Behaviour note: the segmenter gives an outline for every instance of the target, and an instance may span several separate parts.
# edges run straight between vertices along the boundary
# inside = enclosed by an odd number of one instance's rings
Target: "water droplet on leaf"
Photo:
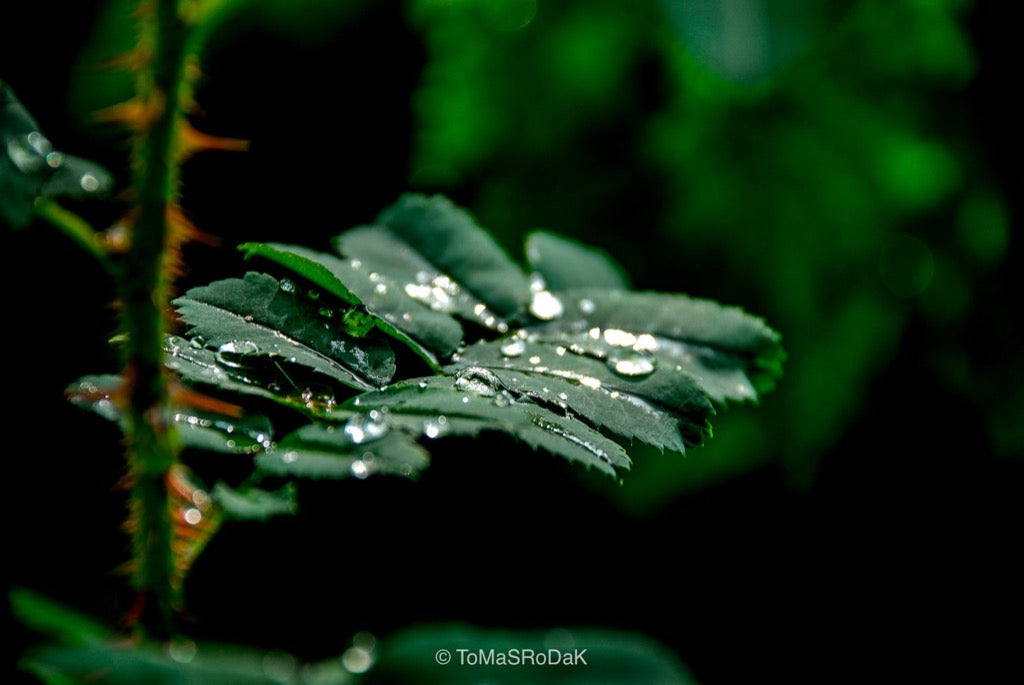
[[[551,320],[561,316],[564,311],[564,307],[560,299],[547,290],[542,290],[534,293],[529,306],[530,313],[535,317],[542,320]]]
[[[623,376],[634,377],[640,377],[649,375],[654,372],[656,364],[653,357],[637,354],[631,354],[623,356],[610,356],[608,360],[608,366],[616,373]]]
[[[217,360],[224,365],[233,368],[239,368],[243,366],[242,362],[242,358],[248,355],[254,355],[259,353],[259,348],[257,344],[251,341],[241,340],[233,340],[225,343],[219,346],[216,355]]]

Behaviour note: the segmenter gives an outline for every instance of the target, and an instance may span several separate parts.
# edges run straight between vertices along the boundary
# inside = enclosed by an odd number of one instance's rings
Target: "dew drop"
[[[525,342],[519,339],[515,339],[502,345],[500,349],[501,353],[506,357],[512,358],[520,356],[525,352]]]
[[[216,353],[217,360],[224,365],[233,368],[239,368],[243,365],[240,360],[245,356],[258,354],[259,348],[257,344],[251,341],[241,340],[233,340],[220,345]]]
[[[603,338],[608,344],[619,347],[629,347],[634,345],[637,341],[637,337],[633,333],[619,329],[605,329],[603,333]]]
[[[422,301],[428,299],[432,290],[429,285],[421,284],[414,284],[410,283],[405,285],[404,290],[409,297]]]
[[[176,637],[171,639],[167,646],[168,655],[174,662],[185,664],[192,662],[196,656],[198,651],[196,643],[191,639],[180,637]]]
[[[38,131],[33,131],[27,134],[26,139],[28,143],[35,151],[41,155],[45,155],[52,149],[52,145],[49,140]]]
[[[309,289],[306,294],[307,298],[314,301],[318,301],[320,298],[320,292],[315,289]]]
[[[281,461],[286,464],[292,464],[296,462],[299,458],[299,454],[294,451],[287,451],[281,456]]]
[[[528,361],[532,364],[536,365],[541,363],[541,359],[540,356],[535,355],[530,357]]]
[[[184,520],[191,525],[197,525],[201,522],[203,517],[202,512],[197,508],[193,507],[186,510],[183,515]]]
[[[658,350],[659,346],[656,338],[650,334],[642,334],[637,336],[633,349],[638,352],[653,352]]]
[[[355,460],[350,467],[353,475],[359,479],[365,479],[369,474],[369,470],[365,462],[361,460]]]
[[[443,414],[434,419],[428,419],[424,421],[423,428],[424,435],[431,439],[435,439],[446,434],[449,429],[447,419]]]
[[[83,190],[90,193],[98,190],[100,185],[99,179],[91,173],[87,172],[80,177],[80,185]]]
[[[296,288],[295,283],[291,280],[286,278],[281,280],[279,286],[281,291],[288,293],[293,293]]]
[[[564,307],[560,299],[547,290],[541,290],[534,293],[529,306],[530,313],[535,317],[542,320],[551,320],[563,315]]]
[[[48,166],[55,169],[60,167],[63,163],[63,155],[58,152],[54,151],[47,154],[45,159]]]
[[[355,646],[346,650],[342,656],[342,664],[348,672],[355,674],[361,674],[367,672],[373,664],[374,659],[372,653],[363,647]]]
[[[594,312],[596,308],[595,304],[592,300],[584,298],[578,302],[578,307],[581,312],[585,314],[590,314]]]
[[[616,356],[609,357],[608,362],[609,367],[615,372],[620,375],[631,377],[640,377],[649,375],[655,371],[655,360],[650,356],[638,355]]]
[[[358,414],[347,421],[343,431],[353,443],[358,444],[379,439],[388,432],[389,426],[380,412],[375,410],[368,414]]]
[[[329,319],[334,316],[334,311],[327,307],[322,307],[318,309],[318,313],[321,317]]]
[[[381,295],[386,295],[388,292],[388,286],[384,283],[377,283],[374,288],[374,293]]]

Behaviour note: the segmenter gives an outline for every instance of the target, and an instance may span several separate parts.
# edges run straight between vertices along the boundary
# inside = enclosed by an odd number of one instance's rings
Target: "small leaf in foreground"
[[[174,302],[181,317],[190,326],[189,335],[204,340],[206,346],[216,349],[222,363],[243,366],[253,357],[269,356],[307,367],[343,384],[359,388],[377,387],[389,381],[395,371],[393,351],[384,342],[365,338],[352,338],[342,331],[334,309],[316,302],[309,295],[296,293],[294,284],[277,280],[267,275],[250,272],[244,279],[228,279],[190,290]]]

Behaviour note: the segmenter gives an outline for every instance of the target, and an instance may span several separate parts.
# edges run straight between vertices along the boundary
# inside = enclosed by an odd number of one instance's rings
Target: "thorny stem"
[[[129,250],[124,254],[124,275],[119,284],[123,330],[128,334],[124,352],[128,412],[127,453],[132,482],[131,490],[134,583],[146,605],[140,618],[142,628],[160,638],[172,632],[176,599],[170,502],[166,485],[167,474],[177,460],[177,448],[171,428],[166,424],[167,382],[161,359],[171,287],[168,260],[173,258],[173,231],[169,218],[179,188],[179,162],[175,153],[181,120],[189,30],[178,14],[178,0],[150,0],[142,3],[143,41],[150,41],[151,62],[139,75],[137,97],[149,113],[148,119],[138,122],[133,148],[133,185],[138,197]]]

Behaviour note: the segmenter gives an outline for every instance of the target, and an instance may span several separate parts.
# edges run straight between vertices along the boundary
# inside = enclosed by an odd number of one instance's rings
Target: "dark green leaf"
[[[370,271],[357,260],[346,261],[334,256],[295,246],[276,244],[247,243],[239,247],[248,257],[259,256],[274,261],[345,301],[354,304],[365,303],[368,312],[376,318],[378,328],[407,344],[435,366],[438,356],[446,358],[452,354],[461,340],[463,332],[459,323],[446,314],[432,310],[411,296],[387,274]]]
[[[270,446],[272,439],[272,428],[270,422],[265,416],[249,413],[240,416],[220,414],[210,410],[179,406],[173,406],[168,409],[168,420],[174,427],[182,447],[226,453],[249,454]],[[78,406],[91,410],[109,420],[122,423],[122,412],[114,399],[122,387],[122,378],[115,375],[96,375],[83,377],[67,388],[66,392],[71,402]]]
[[[70,645],[93,645],[102,643],[108,636],[108,630],[99,623],[29,590],[22,588],[16,588],[11,591],[10,602],[12,613],[22,624],[33,630]]]
[[[564,379],[593,390],[604,389],[634,395],[683,414],[702,418],[710,415],[711,407],[696,380],[683,369],[673,365],[661,365],[644,353],[636,353],[616,361],[598,359],[564,346],[535,342],[515,336],[503,340],[477,343],[468,347],[458,356],[458,366],[477,366],[489,369],[506,369],[537,375]],[[633,362],[630,367],[623,366],[624,361]]]
[[[257,456],[256,463],[261,470],[276,475],[286,475],[309,478],[364,478],[376,474],[414,476],[428,465],[428,453],[408,434],[395,430],[378,411],[366,413],[355,413],[342,425],[307,425],[282,439],[278,446]]]
[[[52,144],[39,130],[38,124],[17,99],[8,85],[0,79],[0,218],[16,227],[24,226],[30,221],[34,201],[39,197],[67,196],[80,197],[102,194],[113,186],[112,176],[99,165],[55,150]]]
[[[583,420],[597,427],[603,427],[627,439],[638,439],[659,448],[682,453],[687,445],[700,444],[706,429],[706,422],[694,423],[699,417],[680,417],[662,407],[632,394],[603,387],[591,387],[566,378],[499,368],[469,367],[450,367],[449,372],[462,374],[462,377],[490,374],[497,378],[501,386],[516,396],[527,398],[542,405],[570,411]]]
[[[725,307],[714,302],[675,294],[612,291],[595,289],[578,289],[559,294],[564,306],[564,314],[556,321],[536,330],[538,336],[550,339],[567,336],[563,344],[578,344],[601,357],[610,357],[618,347],[621,353],[637,352],[653,354],[664,365],[679,365],[702,381],[702,386],[716,399],[755,400],[757,392],[770,390],[781,373],[781,366],[785,356],[779,343],[779,336],[760,319],[733,307]],[[736,374],[738,370],[749,377],[752,386]]]
[[[268,382],[268,386],[262,385],[246,374],[246,369],[233,362],[229,365],[222,362],[215,351],[190,342],[177,336],[170,336],[165,341],[164,350],[165,354],[164,361],[166,367],[179,375],[185,381],[191,384],[198,383],[216,387],[229,392],[255,396],[281,403],[296,408],[304,407],[304,403],[297,392],[294,397],[287,395],[275,381]],[[287,382],[282,376],[281,383]]]
[[[346,408],[368,412],[379,412],[384,422],[434,438],[446,435],[474,435],[484,430],[495,430],[509,433],[529,445],[614,475],[617,468],[629,469],[629,459],[621,446],[582,422],[517,397],[500,385],[493,376],[482,375],[452,378],[434,377],[410,380],[395,384],[384,390],[365,393],[348,402]]]
[[[633,684],[658,685],[693,685],[695,681],[674,655],[662,645],[642,635],[589,628],[559,629],[548,631],[521,631],[487,630],[464,625],[418,625],[383,640],[379,647],[378,663],[367,675],[364,681],[368,685],[380,683],[461,684],[499,682],[509,685],[562,684],[610,685]],[[469,654],[489,659],[492,651],[496,660],[499,654],[518,654],[519,665],[468,665]],[[549,663],[557,659],[558,665],[536,665],[542,658]]]
[[[187,639],[177,639],[164,646],[151,643],[135,647],[129,642],[81,647],[48,645],[32,650],[22,664],[33,673],[49,682],[89,683],[99,685],[135,685],[142,683],[157,685],[278,685],[284,681],[278,676],[265,670],[265,652],[237,647],[214,645],[198,645]],[[338,664],[337,678],[326,682],[342,685],[351,682]],[[298,669],[299,662],[286,654],[291,669]]]
[[[294,288],[267,275],[249,272],[244,279],[229,279],[191,290],[173,302],[183,320],[190,326],[189,335],[202,338],[205,345],[216,349],[221,363],[245,366],[255,357],[266,356],[307,367],[343,384],[361,388],[375,387],[385,384],[395,372],[393,351],[384,343],[367,338],[352,338],[342,331],[335,310],[318,304],[295,292]]]
[[[529,265],[543,280],[547,288],[555,292],[576,288],[590,287],[628,290],[629,284],[623,269],[606,253],[578,242],[543,231],[535,231],[526,238],[525,251]]]
[[[441,196],[404,195],[395,205],[379,215],[376,226],[357,228],[342,234],[336,239],[335,246],[343,255],[361,262],[366,269],[387,276],[414,298],[437,310],[453,313],[491,328],[499,328],[500,320],[520,312],[530,300],[529,281],[520,269],[466,213]]]
[[[297,511],[296,492],[294,484],[288,484],[273,492],[249,486],[238,489],[233,489],[222,482],[218,482],[211,493],[214,501],[229,517],[241,520],[264,520],[278,515],[293,514]]]

